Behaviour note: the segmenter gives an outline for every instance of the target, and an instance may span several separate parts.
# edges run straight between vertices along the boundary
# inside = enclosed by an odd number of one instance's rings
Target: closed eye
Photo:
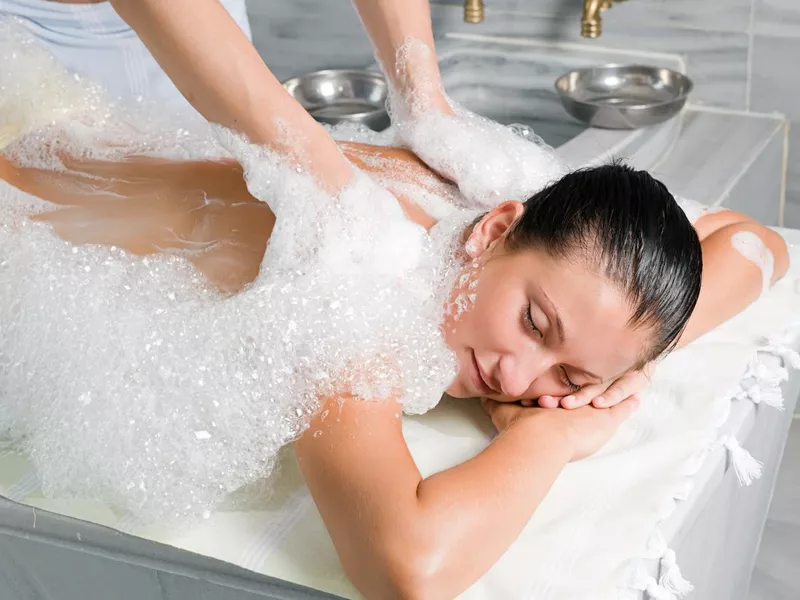
[[[531,332],[541,338],[543,337],[542,331],[536,326],[533,320],[532,315],[532,304],[529,302],[526,309],[524,313],[524,318],[526,325]]]
[[[579,391],[582,387],[582,385],[577,384],[571,381],[567,373],[566,369],[562,366],[560,369],[562,373],[562,380],[565,385],[569,388],[572,393]]]

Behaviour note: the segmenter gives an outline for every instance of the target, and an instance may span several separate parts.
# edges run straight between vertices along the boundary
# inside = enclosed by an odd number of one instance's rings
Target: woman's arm
[[[516,539],[566,463],[598,449],[636,405],[625,402],[612,410],[548,411],[496,404],[493,420],[502,432],[485,450],[467,462],[423,479],[406,446],[401,429],[400,406],[392,401],[373,402],[333,399],[326,404],[307,432],[294,446],[301,468],[347,574],[366,598],[383,600],[393,598],[450,598],[460,593],[487,571]]]
[[[347,185],[352,176],[352,170],[328,134],[283,88],[266,66],[250,42],[218,0],[111,0],[113,7],[134,29],[164,70],[191,104],[209,120],[245,134],[253,142],[268,145],[276,151],[290,157],[317,177],[320,184],[332,191]]]
[[[775,259],[770,283],[774,283],[787,272],[789,265],[788,249],[782,237],[767,227],[740,213],[726,210],[701,216],[694,225],[701,240],[703,263],[702,287],[696,307],[679,342],[678,347],[684,346],[739,313],[760,296],[763,284],[762,271],[754,262],[745,258],[733,245],[732,237],[739,232],[750,232],[757,235]]]

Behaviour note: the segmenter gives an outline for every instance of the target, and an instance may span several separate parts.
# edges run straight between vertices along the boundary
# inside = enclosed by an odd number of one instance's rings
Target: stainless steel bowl
[[[555,87],[567,112],[577,119],[595,127],[614,129],[634,129],[660,123],[676,115],[684,105],[693,85],[688,77],[671,69],[637,65],[606,65],[567,72],[556,80]]]
[[[361,123],[374,130],[380,131],[389,126],[390,121],[385,105],[388,94],[388,86],[386,80],[380,73],[360,70],[323,70],[287,80],[282,85],[316,120],[333,125],[343,122]]]

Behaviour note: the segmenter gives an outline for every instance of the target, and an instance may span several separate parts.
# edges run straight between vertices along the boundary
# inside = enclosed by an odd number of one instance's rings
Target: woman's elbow
[[[401,600],[437,600],[456,595],[452,592],[447,592],[448,585],[443,579],[440,571],[435,565],[435,557],[423,552],[415,556],[407,556],[399,558],[396,565],[392,568],[388,578],[389,586],[395,597]]]
[[[389,598],[400,600],[427,600],[444,598],[455,596],[456,590],[449,589],[451,582],[444,580],[442,567],[442,550],[429,540],[417,538],[413,543],[399,543],[397,538],[373,554],[371,568],[367,561],[357,560],[352,569],[346,569],[353,583],[368,600],[382,600]],[[406,535],[400,536],[409,541]],[[381,564],[375,565],[376,560]]]

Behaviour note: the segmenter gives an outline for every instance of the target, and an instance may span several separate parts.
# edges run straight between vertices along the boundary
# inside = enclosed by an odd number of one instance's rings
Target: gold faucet
[[[583,12],[581,19],[581,36],[589,38],[596,38],[600,36],[602,32],[601,18],[600,13],[611,8],[613,1],[624,1],[622,0],[584,0]]]
[[[464,0],[464,21],[470,23],[481,23],[484,19],[484,0]]]

